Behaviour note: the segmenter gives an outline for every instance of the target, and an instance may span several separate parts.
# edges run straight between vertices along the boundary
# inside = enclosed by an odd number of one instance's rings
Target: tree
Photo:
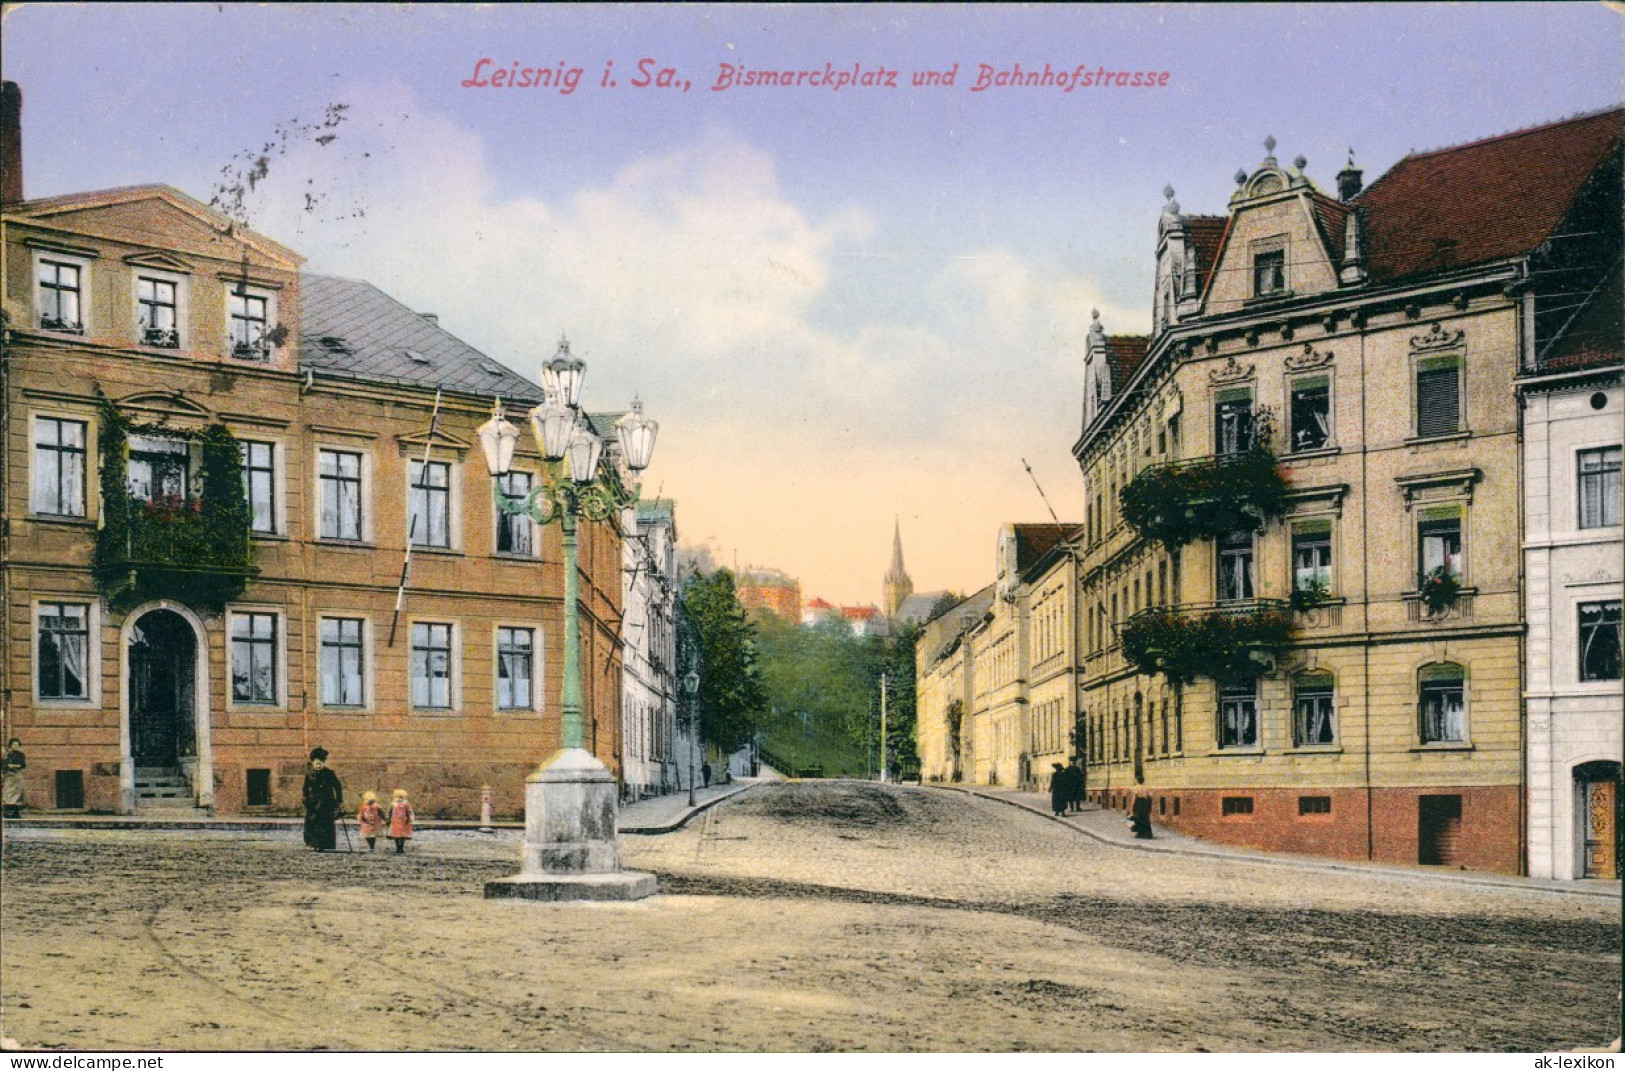
[[[709,574],[695,574],[683,588],[682,599],[696,629],[699,679],[698,707],[703,739],[727,754],[739,749],[753,738],[766,703],[756,656],[755,627],[748,621],[738,598],[733,574],[724,567]]]
[[[944,591],[932,605],[926,617],[926,624],[936,620],[955,608],[966,598],[956,592]]]
[[[912,624],[905,624],[885,642],[885,665],[889,680],[887,706],[887,735],[892,766],[906,773],[919,769],[917,744],[916,677],[915,647],[920,634],[919,628]]]

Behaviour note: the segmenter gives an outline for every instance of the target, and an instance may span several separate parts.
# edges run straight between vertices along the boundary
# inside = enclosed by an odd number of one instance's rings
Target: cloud
[[[448,117],[424,113],[408,89],[387,85],[358,87],[345,94],[349,117],[334,142],[297,145],[276,161],[249,203],[254,226],[305,253],[312,269],[368,279],[416,309],[437,312],[448,329],[528,375],[551,352],[561,329],[590,364],[585,396],[592,406],[622,405],[637,389],[665,430],[650,479],[678,499],[682,531],[740,548],[742,560],[802,572],[807,587],[841,600],[877,599],[894,513],[909,515],[921,532],[909,555],[919,586],[974,588],[1000,521],[1046,516],[1018,459],[1032,457],[1063,513],[1077,475],[1066,452],[1075,436],[1082,348],[1090,308],[1099,307],[1113,331],[1136,327],[1134,313],[1107,305],[1096,283],[984,243],[936,264],[907,263],[873,275],[876,291],[857,316],[818,315],[840,266],[892,243],[883,215],[855,187],[849,203],[816,217],[785,193],[770,155],[721,127],[671,152],[629,157],[607,183],[584,189],[501,196],[486,143]]]

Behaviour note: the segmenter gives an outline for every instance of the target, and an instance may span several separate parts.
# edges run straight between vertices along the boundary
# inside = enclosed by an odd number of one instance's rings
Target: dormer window
[[[1253,259],[1254,297],[1260,297],[1286,292],[1285,250],[1281,248],[1256,252]]]
[[[82,267],[75,264],[41,258],[37,263],[38,298],[41,329],[84,334],[82,307]]]
[[[268,295],[256,292],[245,287],[237,286],[229,291],[229,312],[231,355],[241,360],[268,361],[271,356],[271,344],[268,336],[271,301]]]
[[[139,275],[137,279],[137,314],[141,345],[162,348],[179,348],[177,285],[172,281]]]

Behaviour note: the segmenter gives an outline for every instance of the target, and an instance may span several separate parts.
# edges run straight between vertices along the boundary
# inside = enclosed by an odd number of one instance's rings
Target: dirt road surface
[[[0,882],[0,1031],[30,1047],[101,1049],[992,1051],[1545,1051],[1603,1044],[1619,1032],[1620,918],[1619,901],[1406,876],[1298,869],[1150,854],[1099,844],[1033,814],[955,793],[849,782],[762,785],[665,836],[625,838],[625,864],[657,873],[662,895],[634,904],[552,904],[483,900],[483,882],[516,871],[518,834],[430,832],[413,841],[407,854],[312,854],[290,833],[10,830]]]

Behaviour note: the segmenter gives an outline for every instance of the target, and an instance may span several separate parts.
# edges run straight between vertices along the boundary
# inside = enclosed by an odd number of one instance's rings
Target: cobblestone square
[[[955,792],[854,782],[760,784],[666,835],[625,837],[624,865],[657,873],[661,895],[635,904],[546,904],[482,900],[482,883],[516,870],[518,832],[428,831],[405,854],[314,854],[289,833],[7,828],[0,903],[3,1032],[29,1048],[306,1050],[1229,1051],[1535,1051],[1604,1045],[1619,1032],[1620,926],[1618,899],[1414,874],[1268,866],[1245,860],[1154,854],[1101,843],[1036,814]]]

